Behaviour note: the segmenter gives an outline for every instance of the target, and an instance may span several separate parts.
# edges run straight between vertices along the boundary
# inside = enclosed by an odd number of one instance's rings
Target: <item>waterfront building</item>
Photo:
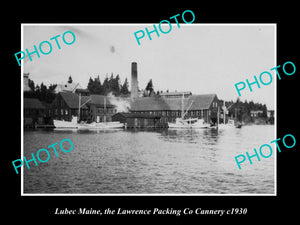
[[[82,96],[75,93],[70,92],[59,92],[52,104],[52,118],[60,120],[71,121],[74,116],[78,117],[79,103],[80,99],[80,112],[79,119],[80,121],[97,122],[108,122],[112,120],[111,116],[116,112],[115,105],[111,104],[108,97],[101,95],[86,95]],[[88,93],[85,90],[84,93]]]
[[[147,97],[139,97],[137,93],[138,93],[138,84],[137,67],[137,63],[133,62],[131,66],[132,67],[131,72],[131,93],[130,112],[133,113],[143,114],[149,116],[160,116],[160,123],[175,122],[176,118],[180,118],[184,115],[184,118],[196,118],[203,119],[207,123],[217,123],[218,115],[221,111],[221,105],[216,94],[212,94],[194,95],[189,91],[179,92],[163,92],[153,96]]]
[[[117,113],[112,116],[112,121],[118,121],[125,124],[127,128],[156,128],[167,127],[167,123],[161,123],[160,120],[161,116],[149,115],[141,113]]]
[[[203,119],[207,123],[216,123],[218,115],[218,110],[220,110],[219,100],[216,94],[206,94],[204,95],[189,95],[185,98],[183,97],[179,98],[176,94],[176,96],[160,97],[162,96],[150,97],[136,98],[131,101],[131,113],[138,113],[147,115],[160,116],[160,123],[175,122],[176,118],[181,118],[183,112],[185,118],[196,118]]]
[[[172,92],[168,92],[168,91],[166,92],[162,92],[158,94],[161,96],[167,98],[182,98],[182,95],[185,99],[186,98],[192,95],[192,92],[188,91],[182,92],[176,92],[178,91]]]
[[[23,123],[24,127],[34,127],[37,125],[39,125],[44,124],[45,112],[45,107],[39,99],[33,98],[24,98],[23,105],[23,115],[24,115],[23,119]]]
[[[92,122],[98,122],[96,123],[103,122],[111,122],[112,120],[112,115],[116,113],[117,112],[116,107],[116,106],[111,103],[109,98],[107,96],[101,95],[90,95],[90,96],[86,98],[88,102],[87,101],[87,105],[89,109],[89,120]]]
[[[257,118],[262,116],[263,114],[263,110],[252,110],[251,109],[250,114],[252,118]]]
[[[88,89],[84,89],[78,88],[74,91],[72,92],[75,92],[78,96],[80,94],[82,96],[89,96],[90,94],[89,90]]]
[[[72,121],[72,117],[76,116],[77,118],[78,116],[79,102],[79,97],[77,94],[70,92],[59,92],[51,105],[52,112],[51,115],[53,119],[63,120],[68,121]],[[80,116],[81,120],[86,120],[88,117],[88,107],[84,104],[80,109]],[[81,105],[83,104],[86,99],[85,98],[81,98]]]

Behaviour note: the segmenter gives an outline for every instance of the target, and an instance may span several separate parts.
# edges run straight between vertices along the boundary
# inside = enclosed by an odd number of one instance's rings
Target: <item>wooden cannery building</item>
[[[125,124],[127,128],[160,128],[167,127],[167,123],[161,123],[160,120],[161,116],[150,115],[142,113],[130,113],[120,112],[122,113],[117,113],[112,116],[112,121],[118,121]]]
[[[79,95],[76,94],[72,92],[59,92],[54,100],[51,105],[51,117],[54,119],[68,121],[72,121],[72,118],[76,116],[77,118],[78,116],[79,102]],[[83,105],[84,104],[87,99],[82,97],[81,99],[81,103],[80,112],[80,120],[87,120],[89,115],[88,108],[86,105]]]
[[[24,98],[23,101],[23,123],[24,127],[37,127],[35,126],[40,125],[44,124],[45,112],[46,108],[39,99],[35,98]]]
[[[79,93],[75,92],[76,93],[70,92],[59,92],[56,97],[51,106],[52,110],[51,115],[53,119],[71,121],[74,116],[78,117],[79,102],[80,100],[80,113],[79,120],[89,122],[108,122],[112,121],[112,115],[116,113],[116,109],[115,105],[111,104],[111,103],[108,97],[101,95],[89,95],[86,91],[82,92]]]
[[[131,113],[137,113],[156,116],[160,116],[160,123],[175,122],[176,118],[181,118],[182,112],[186,113],[184,118],[196,118],[203,119],[207,123],[216,123],[218,115],[218,106],[220,106],[218,98],[216,94],[193,95],[189,92],[172,92],[172,93],[160,96],[150,97],[144,97],[134,98],[131,102]]]
[[[112,115],[113,115],[117,112],[116,107],[116,106],[111,103],[109,98],[107,96],[101,95],[91,95],[87,97],[85,96],[86,99],[89,99],[87,105],[89,109],[89,120],[92,122],[98,122],[96,123],[103,122],[108,122],[112,121]]]

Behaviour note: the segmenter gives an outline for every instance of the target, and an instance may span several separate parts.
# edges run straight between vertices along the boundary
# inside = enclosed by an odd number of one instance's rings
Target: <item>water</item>
[[[24,193],[45,193],[100,194],[113,194],[117,193],[126,194],[274,194],[274,170],[275,164],[274,159],[275,145],[273,145],[273,155],[269,158],[261,158],[260,163],[255,157],[251,166],[248,161],[241,164],[242,170],[238,169],[234,157],[247,151],[253,154],[253,148],[258,148],[263,144],[275,139],[274,134],[275,127],[270,125],[253,125],[235,129],[217,131],[213,130],[178,130],[126,131],[122,130],[106,131],[24,131],[24,155],[31,160],[31,154],[54,143],[58,143],[56,147],[59,157],[56,157],[53,150],[49,148],[50,156],[49,161],[35,166],[34,162],[30,163],[31,168],[24,167]],[[60,150],[59,142],[66,138],[70,139],[75,146],[71,152],[65,153]],[[44,152],[39,156],[44,160],[48,157]],[[70,145],[65,141],[64,148],[69,149]]]

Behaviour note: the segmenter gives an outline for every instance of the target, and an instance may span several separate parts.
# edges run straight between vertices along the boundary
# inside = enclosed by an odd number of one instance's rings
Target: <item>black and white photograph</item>
[[[21,50],[16,56],[16,66],[21,63],[21,123],[22,147],[20,160],[14,160],[12,170],[21,175],[21,196],[79,195],[116,196],[121,195],[206,196],[275,196],[277,192],[277,161],[278,154],[276,141],[276,89],[277,77],[275,69],[279,64],[277,60],[277,27],[275,23],[221,23],[186,23],[182,21],[158,24],[158,23],[113,24],[65,23],[60,24],[26,23],[21,24]],[[280,72],[283,77],[282,66],[287,73],[292,74],[294,64],[281,62]],[[287,146],[292,146],[291,137],[286,137]],[[186,20],[191,20],[186,12]]]
[[[3,140],[2,157],[5,176],[2,180],[5,195],[3,216],[15,223],[23,222],[50,221],[56,223],[131,223],[135,221],[176,224],[249,222],[269,224],[283,218],[290,222],[297,218],[299,208],[294,204],[298,191],[297,115],[297,40],[296,6],[289,2],[269,3],[242,2],[238,4],[231,2],[198,2],[193,6],[181,3],[127,2],[98,2],[66,2],[54,3],[14,2],[14,6],[6,5],[3,20],[2,64],[4,68],[2,79],[2,114]]]

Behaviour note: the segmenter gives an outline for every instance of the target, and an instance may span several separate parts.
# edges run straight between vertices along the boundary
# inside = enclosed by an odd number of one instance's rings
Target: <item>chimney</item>
[[[31,88],[29,86],[29,73],[23,73],[23,91],[31,91]]]
[[[137,71],[137,64],[136,62],[132,62],[131,69],[131,98],[137,98],[138,96],[138,88]]]

